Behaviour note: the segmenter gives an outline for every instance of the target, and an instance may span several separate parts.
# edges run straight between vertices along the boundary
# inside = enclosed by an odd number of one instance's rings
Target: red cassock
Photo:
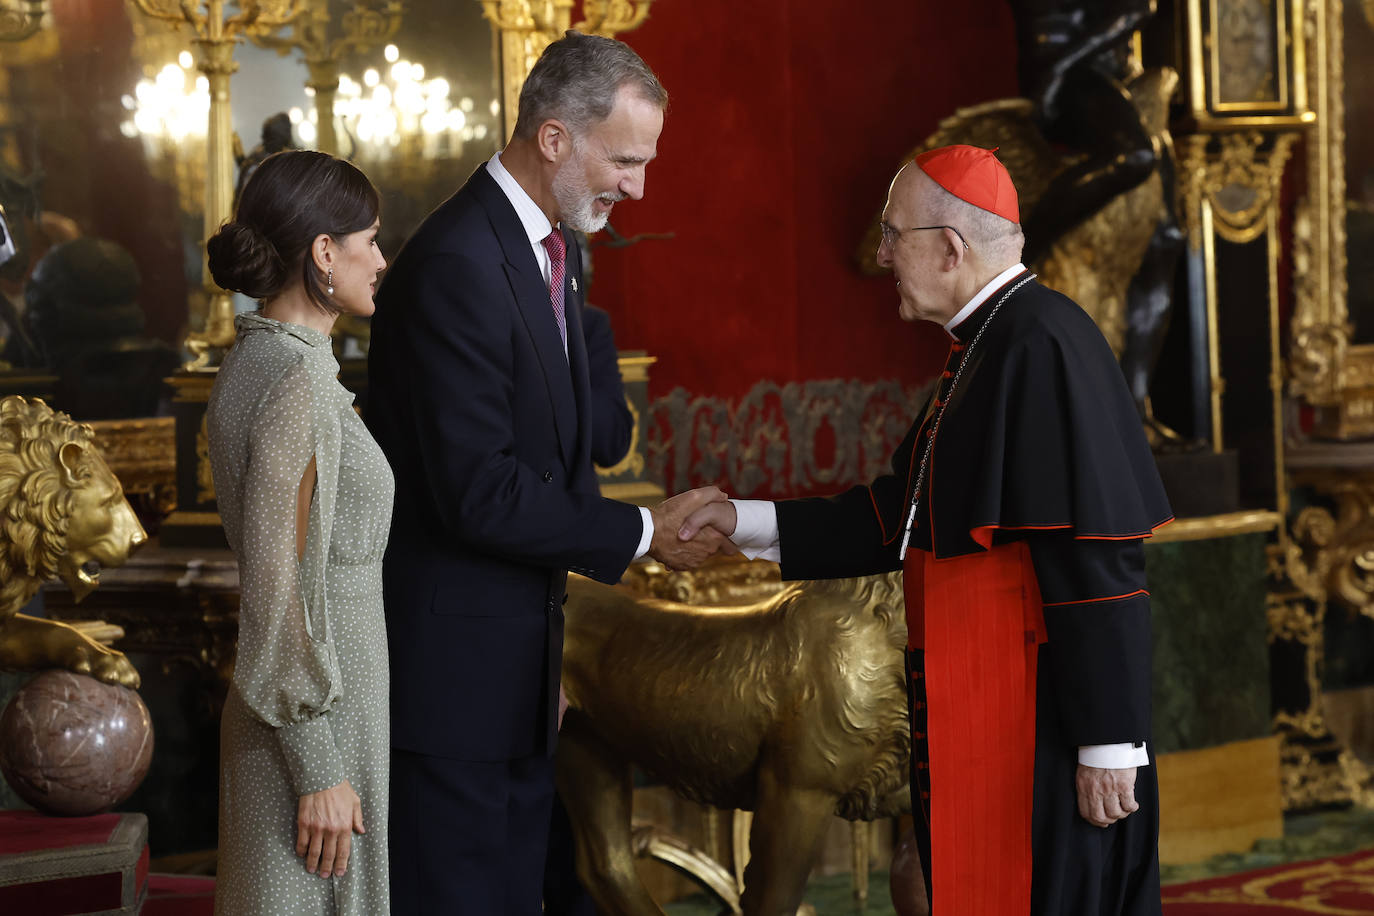
[[[913,804],[933,911],[940,916],[1159,914],[1156,790],[1153,766],[1139,768],[1136,791],[1142,810],[1107,829],[1093,827],[1077,815],[1075,780],[1078,746],[1149,742],[1151,629],[1142,540],[1172,517],[1135,409],[1115,358],[1090,317],[1068,299],[1031,281],[1016,288],[994,315],[993,307],[1024,275],[997,291],[953,332],[948,362],[931,401],[895,454],[892,473],[832,498],[777,503],[783,578],[825,578],[904,569],[913,700]],[[904,559],[899,554],[923,454],[933,436],[925,483]]]

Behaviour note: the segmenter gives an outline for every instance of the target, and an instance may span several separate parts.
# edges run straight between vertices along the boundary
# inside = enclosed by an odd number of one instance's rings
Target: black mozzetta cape
[[[1120,367],[1092,319],[1071,300],[1032,281],[1011,296],[984,330],[999,292],[953,331],[964,348],[983,330],[944,415],[932,458],[929,525],[924,531],[927,548],[933,527],[936,558],[968,554],[1018,529],[1069,528],[1079,538],[1128,538],[1145,536],[1172,517],[1138,414],[1123,381]],[[942,398],[953,379],[942,379]],[[964,354],[951,354],[953,364]],[[992,371],[980,371],[991,361]]]
[[[1062,530],[1080,538],[1140,538],[1173,518],[1140,421],[1115,358],[1090,316],[1068,298],[1031,280],[1007,299],[973,348],[940,423],[925,492],[910,544],[945,558],[973,553],[1032,530]],[[895,453],[891,474],[828,500],[798,500],[778,503],[784,578],[792,568],[805,577],[860,575],[899,568],[901,541],[934,408],[949,398],[954,375],[1003,292],[1023,278],[1017,277],[995,293],[953,331],[955,338],[935,395]],[[864,514],[873,536],[830,537],[787,537],[806,528],[861,534],[851,525]],[[806,525],[789,524],[793,516],[805,516]]]

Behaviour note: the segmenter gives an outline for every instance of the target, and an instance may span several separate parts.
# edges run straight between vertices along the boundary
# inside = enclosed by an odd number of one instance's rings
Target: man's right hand
[[[702,529],[711,528],[727,537],[734,534],[738,520],[737,511],[733,503],[727,500],[709,503],[694,511],[686,520],[679,530],[679,538],[684,541],[691,541]]]
[[[711,529],[694,533],[693,538],[682,538],[680,534],[688,517],[706,505],[730,505],[724,492],[712,485],[679,494],[650,509],[654,524],[654,531],[648,554],[670,569],[693,569],[717,553],[734,554],[738,552],[726,536],[717,530]]]
[[[1137,767],[1114,769],[1097,768],[1079,764],[1076,773],[1076,784],[1079,814],[1082,818],[1095,826],[1105,828],[1139,810],[1139,805],[1134,796]]]
[[[347,779],[339,784],[326,790],[300,796],[298,806],[298,837],[296,845],[296,854],[305,858],[306,871],[325,878],[344,875],[351,852],[351,837],[353,832],[364,833],[360,799]]]

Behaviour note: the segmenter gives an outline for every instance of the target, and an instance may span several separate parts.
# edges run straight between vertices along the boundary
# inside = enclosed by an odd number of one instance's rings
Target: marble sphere
[[[63,670],[51,669],[38,674],[15,694],[0,716],[0,771],[13,790],[36,809],[54,815],[79,816],[105,811],[127,798],[141,782],[149,769],[154,741],[149,711],[136,691]]]

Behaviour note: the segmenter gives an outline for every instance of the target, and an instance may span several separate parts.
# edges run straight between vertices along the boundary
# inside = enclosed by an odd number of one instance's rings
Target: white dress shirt
[[[744,555],[752,559],[758,558],[780,562],[781,556],[776,510],[774,502],[762,500],[731,499],[737,514],[736,530],[731,539]],[[1138,747],[1130,743],[1105,745],[1081,746],[1078,752],[1078,761],[1082,765],[1100,768],[1125,768],[1148,765],[1148,755],[1144,742]],[[1004,271],[981,289],[944,327],[951,337],[957,339],[956,328],[996,291],[1026,269],[1019,263]]]
[[[514,209],[530,241],[531,249],[540,268],[544,284],[547,288],[551,282],[551,260],[542,242],[555,228],[542,210],[503,165],[498,151],[486,163],[487,170],[508,199]],[[654,524],[650,511],[644,507],[639,507],[643,525],[642,535],[634,557],[638,559],[647,553],[654,533]],[[567,358],[567,343],[565,339],[564,352]]]

